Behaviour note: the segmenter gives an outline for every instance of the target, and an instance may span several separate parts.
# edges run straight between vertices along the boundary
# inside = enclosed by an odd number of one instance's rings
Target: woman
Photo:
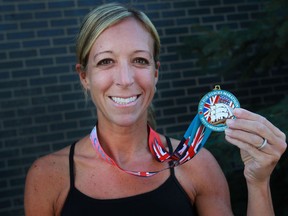
[[[170,152],[177,147],[179,141],[154,132],[147,124],[148,118],[148,109],[153,98],[158,79],[160,40],[155,28],[146,15],[139,11],[127,8],[119,4],[106,4],[91,11],[85,18],[78,37],[77,46],[78,63],[76,69],[85,92],[90,95],[96,107],[98,120],[97,125],[91,133],[74,144],[59,151],[43,157],[34,162],[27,175],[25,191],[25,212],[27,216],[40,215],[95,215],[102,214],[111,215],[116,213],[128,215],[140,215],[173,214],[182,215],[232,215],[228,186],[222,171],[213,156],[205,149],[201,150],[195,158],[180,166],[169,168],[168,162],[159,163],[151,153],[148,145],[151,141],[151,136],[155,135],[157,142],[161,142]],[[244,174],[247,182],[248,192],[248,204],[247,215],[273,215],[273,209],[269,185],[270,175],[280,157],[286,148],[285,135],[263,117],[243,109],[234,109],[235,120],[226,120],[229,127],[225,132],[227,141],[241,149],[241,154],[245,167]],[[155,175],[148,172],[132,172],[136,171],[156,171],[163,170]],[[264,147],[258,148],[265,139]]]

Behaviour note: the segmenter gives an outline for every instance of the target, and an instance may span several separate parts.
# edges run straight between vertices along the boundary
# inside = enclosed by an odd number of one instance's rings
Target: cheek
[[[144,91],[145,99],[147,103],[146,105],[149,105],[152,101],[154,97],[156,91],[156,87],[155,76],[150,74],[149,76],[142,77],[141,81],[139,81],[140,83],[140,88]]]
[[[136,80],[138,84],[139,83],[142,86],[151,87],[151,88],[155,86],[157,82],[157,77],[155,75],[155,71],[139,71],[135,74],[137,74],[137,76],[135,76],[135,82]]]
[[[90,81],[90,87],[91,87],[90,91],[95,92],[101,92],[106,90],[110,87],[112,83],[111,78],[107,77],[109,76],[93,75],[95,76],[91,76]]]
[[[88,79],[89,85],[89,90],[91,98],[91,99],[96,106],[100,103],[100,100],[104,97],[102,97],[105,93],[107,89],[111,86],[111,82],[107,76],[103,76],[98,73],[94,71],[88,71],[91,72]]]

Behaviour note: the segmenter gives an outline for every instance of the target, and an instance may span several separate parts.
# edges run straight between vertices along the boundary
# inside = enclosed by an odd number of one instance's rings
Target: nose
[[[134,75],[133,68],[128,64],[130,63],[121,63],[119,66],[118,70],[116,72],[115,77],[115,81],[116,85],[123,87],[127,87],[132,85],[134,82]]]

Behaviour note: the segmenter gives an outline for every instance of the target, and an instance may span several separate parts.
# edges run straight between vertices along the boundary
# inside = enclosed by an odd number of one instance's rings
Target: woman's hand
[[[281,156],[287,147],[285,134],[276,127],[264,117],[241,108],[235,108],[234,113],[236,119],[228,119],[226,123],[228,127],[225,131],[226,140],[232,144],[240,148],[241,156],[245,166],[244,173],[247,182],[252,183],[260,183],[269,181],[270,176]],[[261,145],[265,142],[268,142],[264,145]]]

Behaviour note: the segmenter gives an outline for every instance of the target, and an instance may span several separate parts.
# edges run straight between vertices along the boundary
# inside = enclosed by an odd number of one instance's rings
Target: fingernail
[[[240,109],[237,108],[233,109],[233,113],[236,117],[238,115],[239,111],[239,110]]]
[[[227,119],[226,121],[226,125],[229,127],[231,125],[232,121],[231,119]]]
[[[231,134],[231,132],[232,130],[228,128],[225,129],[225,134],[227,134],[227,135]]]

